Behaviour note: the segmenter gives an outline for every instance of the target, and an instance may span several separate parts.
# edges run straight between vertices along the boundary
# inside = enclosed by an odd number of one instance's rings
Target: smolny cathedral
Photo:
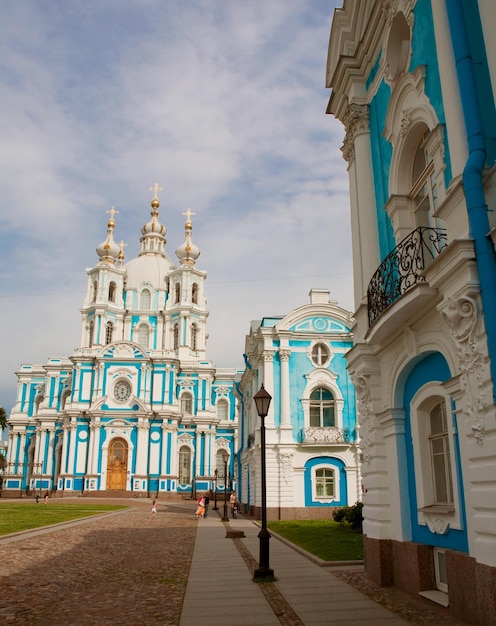
[[[44,365],[23,365],[18,373],[18,397],[9,420],[10,427],[5,491],[24,491],[48,490],[59,495],[101,491],[140,494],[191,491],[194,479],[196,489],[207,489],[219,458],[225,452],[233,458],[237,427],[237,406],[234,390],[236,370],[215,370],[205,353],[207,309],[204,288],[206,273],[195,267],[200,252],[192,241],[191,211],[186,212],[185,241],[176,249],[177,267],[166,252],[166,229],[159,219],[158,185],[151,206],[151,219],[141,228],[139,256],[124,264],[123,246],[114,242],[115,210],[110,211],[106,239],[97,247],[98,263],[87,271],[87,290],[83,307],[80,346],[70,358],[51,359]]]

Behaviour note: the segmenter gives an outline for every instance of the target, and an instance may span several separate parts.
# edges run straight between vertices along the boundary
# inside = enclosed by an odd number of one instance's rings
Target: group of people
[[[207,495],[201,495],[197,502],[197,508],[195,512],[196,518],[199,519],[207,517],[210,499]],[[229,502],[230,500],[231,514],[232,518],[235,519],[239,510],[239,505],[237,497],[236,491],[233,491],[230,496]]]
[[[210,499],[208,495],[201,495],[197,502],[197,508],[195,512],[196,519],[206,518],[208,514]],[[234,520],[236,518],[239,510],[239,503],[237,497],[236,491],[233,491],[230,496],[231,515]],[[155,498],[152,503],[151,513],[153,518],[155,518],[157,513],[157,504]],[[48,500],[47,495],[46,497],[46,503]]]

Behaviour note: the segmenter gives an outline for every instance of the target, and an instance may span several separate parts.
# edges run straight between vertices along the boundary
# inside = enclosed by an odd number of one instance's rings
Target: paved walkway
[[[151,501],[112,501],[131,506],[124,511],[0,538],[0,624],[11,626],[95,626],[114,623],[124,626],[280,626],[334,626],[338,625],[397,626],[411,623],[433,626],[460,624],[429,612],[427,619],[406,621],[363,594],[331,572],[336,568],[322,567],[274,536],[270,541],[270,564],[278,581],[274,583],[254,583],[251,576],[258,563],[259,529],[250,519],[242,518],[232,521],[226,526],[212,509],[208,518],[197,522],[193,514],[195,507],[193,502],[159,502],[157,517],[151,517]],[[241,531],[245,538],[226,538],[226,529]],[[25,501],[26,506],[45,507]],[[409,610],[404,615],[420,615]]]
[[[232,530],[245,532],[245,539],[226,539],[226,528],[214,511],[210,511],[209,517],[199,521],[193,556],[180,622],[180,626],[281,626],[326,626],[336,625],[399,626],[409,623],[370,599],[334,575],[329,568],[320,566],[275,537],[270,539],[270,565],[274,570],[277,583],[253,583],[251,565],[257,565],[259,545],[258,535],[259,529],[252,521],[243,518],[230,521],[229,526]]]

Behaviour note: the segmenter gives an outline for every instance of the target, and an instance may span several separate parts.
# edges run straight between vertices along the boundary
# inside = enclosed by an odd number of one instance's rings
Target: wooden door
[[[124,439],[116,438],[110,443],[109,447],[107,471],[107,490],[126,490],[128,448],[127,443]]]

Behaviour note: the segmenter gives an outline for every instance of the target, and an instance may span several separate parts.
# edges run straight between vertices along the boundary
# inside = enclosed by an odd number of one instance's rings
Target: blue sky
[[[94,248],[105,239],[109,208],[117,207],[115,240],[125,240],[127,261],[137,255],[141,226],[148,221],[154,182],[160,184],[160,219],[167,229],[167,249],[171,259],[184,238],[185,210],[193,210],[193,241],[202,251],[196,267],[208,272],[206,287],[209,310],[207,356],[219,367],[243,367],[244,340],[253,319],[286,313],[307,303],[311,287],[327,288],[342,307],[352,310],[352,274],[347,171],[339,149],[345,133],[341,125],[324,111],[330,94],[325,88],[327,48],[333,11],[341,0],[196,0],[2,0],[0,12],[0,243],[2,254],[0,285],[3,337],[0,359],[0,403],[9,411],[16,398],[16,371],[22,363],[44,364],[49,357],[70,356],[80,342],[80,312],[86,289],[86,269],[99,262]]]

